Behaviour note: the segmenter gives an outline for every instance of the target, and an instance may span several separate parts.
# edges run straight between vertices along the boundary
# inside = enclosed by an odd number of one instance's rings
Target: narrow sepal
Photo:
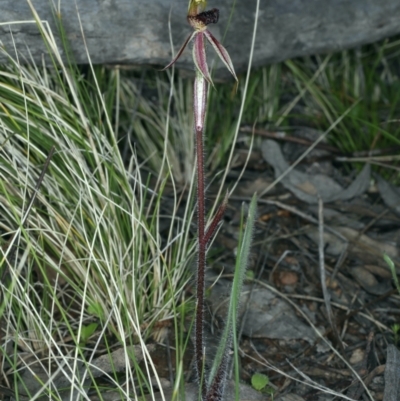
[[[196,35],[199,32],[195,31],[185,40],[185,41],[175,57],[168,65],[164,67],[161,71],[163,71],[167,69],[173,65],[180,57],[188,44]]]
[[[194,41],[193,52],[193,56],[196,67],[207,81],[212,85],[213,85],[210,74],[208,68],[206,56],[205,44],[204,35],[205,31],[199,31]]]
[[[228,194],[226,194],[225,198],[219,206],[215,215],[212,220],[212,221],[205,234],[205,241],[208,245],[213,238],[221,222],[225,212],[228,202]]]
[[[220,58],[228,69],[235,79],[237,81],[239,80],[238,79],[234,70],[234,67],[230,57],[227,51],[223,45],[207,30],[206,31],[205,29],[204,34],[215,50]]]

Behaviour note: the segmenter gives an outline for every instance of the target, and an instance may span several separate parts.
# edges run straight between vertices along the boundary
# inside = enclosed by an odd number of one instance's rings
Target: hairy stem
[[[204,343],[203,332],[204,312],[205,278],[206,256],[205,223],[205,188],[204,165],[203,138],[203,131],[196,129],[196,145],[197,167],[197,197],[198,219],[198,249],[197,272],[197,292],[196,296],[197,300],[196,311],[195,334],[196,335],[195,344],[195,358],[197,366],[198,381],[202,383],[201,391],[204,398],[206,391],[206,385],[204,377]]]
[[[205,205],[205,184],[204,161],[204,149],[203,136],[206,105],[207,84],[200,72],[197,72],[194,83],[194,120],[196,140],[197,180],[197,190],[198,244],[197,277],[196,309],[195,330],[195,358],[196,362],[197,378],[201,386],[201,391],[202,399],[206,398],[206,383],[204,375],[204,364],[205,356],[203,331],[204,319],[205,276],[207,242],[205,232],[205,220],[206,216]]]

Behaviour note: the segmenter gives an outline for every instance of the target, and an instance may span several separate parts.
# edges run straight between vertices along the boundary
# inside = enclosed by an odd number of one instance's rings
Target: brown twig
[[[361,377],[365,377],[368,373],[369,369],[368,364],[368,358],[371,351],[372,343],[374,338],[374,334],[372,331],[368,336],[366,348],[364,356],[362,362],[361,367],[357,370]],[[365,389],[356,379],[350,387],[349,392],[348,390],[348,395],[358,401],[363,393],[364,393]],[[368,385],[374,376],[370,377],[370,374],[363,381],[366,386]],[[378,373],[374,372],[375,376]]]
[[[282,141],[290,142],[295,143],[306,146],[311,146],[314,142],[307,139],[287,135],[285,132],[262,130],[264,129],[257,129],[253,127],[249,126],[242,126],[239,131],[246,133],[250,133],[267,138]],[[337,148],[327,144],[322,143],[318,143],[315,148],[328,151],[335,154],[344,156],[345,154]]]
[[[392,160],[392,158],[396,157],[400,150],[400,146],[398,146],[380,149],[374,149],[352,152],[343,152],[339,149],[331,145],[323,143],[319,143],[314,147],[321,150],[325,150],[336,155],[340,156],[340,161],[370,161],[371,157],[383,156],[385,155]],[[286,142],[290,142],[309,147],[315,142],[304,138],[287,135],[287,133],[283,131],[270,131],[245,125],[240,128],[240,132],[250,133],[267,138]]]
[[[335,337],[336,341],[339,346],[342,353],[342,356],[346,358],[346,354],[344,350],[344,347],[338,332],[330,301],[330,295],[327,289],[326,282],[325,262],[324,253],[324,232],[323,209],[323,203],[321,198],[319,196],[318,201],[318,214],[319,242],[319,254],[320,276],[321,285],[327,314],[331,329]]]

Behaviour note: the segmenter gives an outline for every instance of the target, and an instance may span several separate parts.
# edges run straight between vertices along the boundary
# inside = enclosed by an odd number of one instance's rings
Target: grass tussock
[[[114,347],[142,344],[148,373],[133,379],[127,367],[128,392],[146,385],[150,392],[149,377],[157,376],[144,346],[145,339],[151,335],[156,339],[163,337],[162,322],[171,322],[179,313],[191,267],[194,245],[190,237],[193,206],[189,185],[186,205],[180,215],[177,215],[179,198],[173,184],[182,166],[176,166],[176,152],[167,136],[170,129],[167,110],[160,106],[158,115],[144,102],[139,100],[133,126],[141,145],[136,148],[130,142],[124,158],[118,140],[120,106],[130,109],[129,101],[140,98],[132,80],[121,82],[119,70],[112,71],[99,67],[83,71],[73,65],[23,65],[9,54],[9,64],[0,69],[0,198],[1,272],[6,279],[1,283],[3,296],[2,325],[4,331],[2,353],[3,363],[19,382],[18,369],[25,365],[18,356],[17,345],[39,361],[45,356],[49,361],[60,361],[70,368],[70,382],[82,383],[76,369],[77,363],[86,363],[99,352],[110,352]],[[53,146],[55,151],[36,197],[34,205],[25,221],[27,200],[33,193],[47,157]],[[154,134],[154,144],[139,134],[146,131]],[[56,392],[56,385],[43,385],[46,392]],[[164,191],[167,184],[170,189],[166,207]],[[149,156],[140,159],[136,156],[139,151]],[[14,351],[6,344],[15,343]],[[89,338],[96,339],[89,348]],[[137,364],[130,359],[128,366]],[[160,87],[167,85],[159,80]],[[163,156],[154,160],[161,152]]]

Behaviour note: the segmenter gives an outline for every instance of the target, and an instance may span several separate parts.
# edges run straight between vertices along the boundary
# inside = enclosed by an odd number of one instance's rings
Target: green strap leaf
[[[217,377],[218,381],[221,377],[220,372],[220,368],[226,365],[229,353],[229,348],[232,341],[233,328],[236,326],[236,322],[240,300],[240,296],[249,258],[255,220],[256,216],[257,198],[255,193],[251,201],[244,232],[240,239],[236,260],[234,278],[232,286],[226,323],[224,329],[210,373],[209,378],[210,387],[215,387],[214,381]],[[224,383],[219,383],[223,389]]]

